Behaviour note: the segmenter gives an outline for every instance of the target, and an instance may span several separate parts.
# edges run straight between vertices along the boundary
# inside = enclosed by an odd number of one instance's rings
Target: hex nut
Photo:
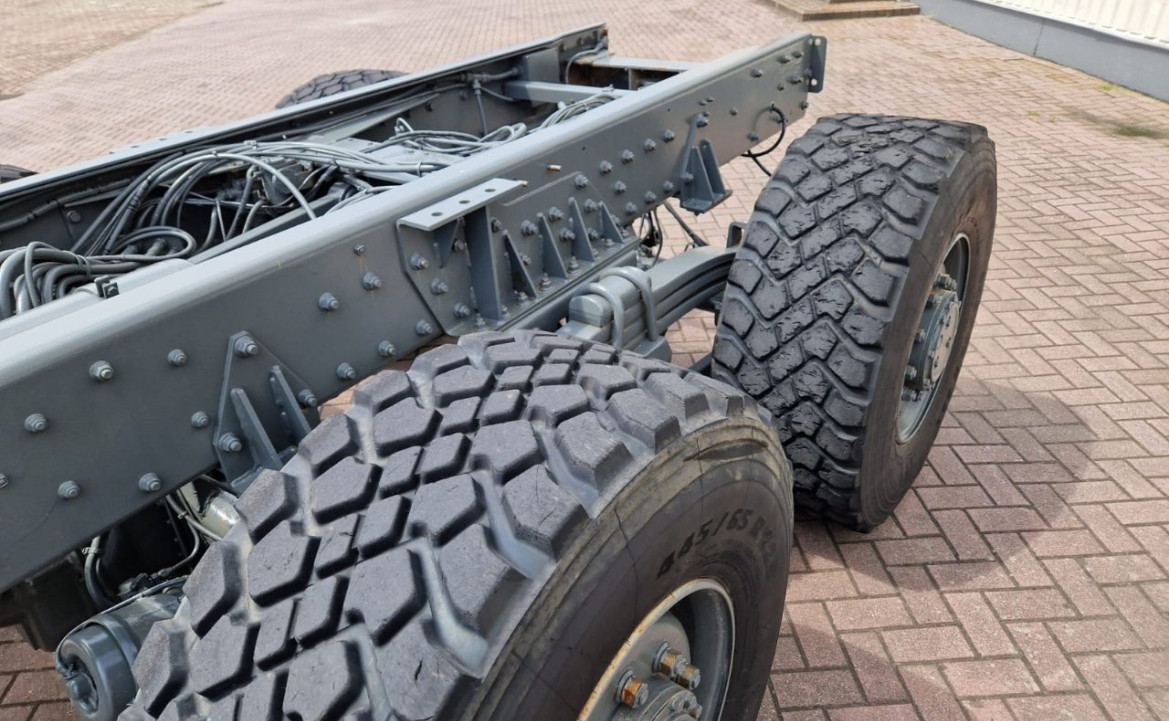
[[[177,348],[170,351],[167,356],[167,360],[170,365],[176,367],[181,367],[186,365],[188,361],[188,355],[181,349]]]
[[[195,428],[200,429],[208,427],[210,424],[210,418],[205,412],[197,411],[191,417],[191,425]]]
[[[71,500],[76,498],[80,495],[81,489],[78,483],[74,481],[65,481],[58,486],[58,496],[65,500]]]
[[[230,433],[225,433],[218,438],[217,445],[220,451],[231,453],[236,453],[242,451],[242,442],[238,437]]]
[[[315,408],[318,403],[317,397],[309,389],[302,389],[297,395],[297,402],[304,407]]]
[[[9,478],[4,474],[0,473],[0,490],[8,486],[10,482]]]
[[[326,292],[321,295],[318,300],[318,306],[321,311],[326,312],[330,312],[338,310],[340,306],[340,302],[333,294]]]
[[[388,358],[394,356],[396,352],[395,346],[388,340],[382,340],[377,347],[377,351],[380,356]],[[456,308],[456,315],[457,313],[457,306]]]
[[[244,358],[256,356],[259,352],[259,345],[249,336],[245,335],[236,339],[233,346],[235,354],[239,357]]]
[[[114,376],[114,370],[111,364],[104,360],[100,360],[93,363],[89,369],[89,374],[90,378],[97,382],[106,382],[112,380]]]
[[[37,413],[33,413],[26,417],[24,424],[24,428],[31,433],[41,433],[47,430],[48,424],[47,418],[43,414]]]
[[[379,276],[371,272],[367,272],[362,278],[362,287],[366,290],[372,291],[379,289],[383,286],[383,282]]]
[[[146,473],[138,479],[138,486],[141,491],[148,493],[155,493],[162,489],[162,482],[158,475],[154,473]]]
[[[336,372],[338,379],[348,381],[356,380],[358,374],[355,368],[348,363],[344,362],[337,367]]]

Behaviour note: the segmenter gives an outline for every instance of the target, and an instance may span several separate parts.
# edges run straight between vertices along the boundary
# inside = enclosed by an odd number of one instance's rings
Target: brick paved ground
[[[814,99],[812,112],[873,111],[943,116],[984,123],[999,146],[1000,223],[986,296],[959,388],[929,463],[894,519],[866,537],[818,522],[799,523],[787,616],[761,721],[827,719],[1169,719],[1169,111],[1166,105],[1075,72],[990,45],[923,18],[835,21],[809,27],[831,36],[828,88]],[[655,0],[651,2],[522,0],[471,4],[445,0],[354,0],[342,15],[320,0],[231,0],[31,82],[24,96],[0,103],[0,144],[6,160],[40,169],[183,126],[214,123],[268,108],[285,90],[318,72],[347,67],[419,68],[603,18],[612,26],[614,47],[623,54],[705,59],[797,29],[793,22],[765,4],[741,0]],[[0,630],[0,721],[68,718],[46,656],[30,652],[10,630]],[[730,219],[744,217],[761,181],[752,165],[734,164],[727,172],[736,195],[701,226],[715,236]],[[686,319],[673,335],[682,361],[709,348],[709,322]]]

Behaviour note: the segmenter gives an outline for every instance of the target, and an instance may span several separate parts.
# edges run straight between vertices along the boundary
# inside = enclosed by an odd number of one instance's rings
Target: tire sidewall
[[[765,688],[779,630],[788,571],[792,532],[791,472],[770,430],[757,421],[734,419],[703,428],[670,447],[637,475],[610,505],[573,540],[574,546],[519,625],[502,659],[512,661],[483,684],[490,696],[469,718],[503,720],[521,718],[574,719],[633,628],[670,592],[690,581],[708,577],[722,583],[731,597],[736,622],[735,649],[729,687],[722,717],[723,721],[754,720]]]
[[[950,177],[940,184],[938,197],[920,240],[914,244],[908,271],[884,340],[884,351],[873,388],[859,479],[859,510],[864,526],[875,527],[891,513],[908,489],[928,456],[955,387],[970,339],[984,286],[994,231],[996,195],[994,147],[986,138],[977,138],[963,154]],[[897,420],[906,369],[916,333],[938,269],[959,232],[969,237],[969,263],[959,326],[943,378],[916,432],[904,442],[898,439]]]

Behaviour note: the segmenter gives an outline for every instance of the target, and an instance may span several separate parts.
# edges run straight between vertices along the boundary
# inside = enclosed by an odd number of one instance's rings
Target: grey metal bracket
[[[293,453],[297,444],[319,421],[315,397],[306,384],[248,332],[242,331],[229,338],[214,434],[212,440],[214,453],[224,474],[235,490],[242,492],[258,470],[264,468],[279,469]],[[262,389],[270,390],[270,395],[263,395]]]
[[[808,59],[809,63],[809,75],[808,92],[813,93],[819,93],[823,89],[825,73],[827,47],[828,39],[824,36],[813,36],[809,41]]]
[[[683,184],[680,193],[680,204],[684,209],[697,213],[708,211],[722,202],[732,194],[725,186],[713,148],[709,140],[703,138],[695,145],[690,146],[685,156],[685,165],[681,176]]]

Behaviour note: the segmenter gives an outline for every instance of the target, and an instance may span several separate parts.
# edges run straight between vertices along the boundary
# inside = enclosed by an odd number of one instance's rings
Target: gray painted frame
[[[638,243],[623,228],[670,197],[718,203],[718,167],[778,131],[773,106],[791,122],[803,116],[809,93],[822,89],[826,41],[800,34],[679,72],[568,122],[535,133],[350,207],[199,262],[174,261],[129,275],[113,298],[79,293],[0,323],[0,547],[0,591],[8,588],[211,468],[224,467],[243,477],[250,468],[277,465],[316,420],[312,397],[327,398],[446,333],[527,327],[554,329],[569,315],[569,304],[616,267],[633,264]],[[563,62],[606,36],[601,25],[215,129],[194,131],[0,188],[0,204],[31,199],[43,185],[91,176],[209,142],[220,142],[381,99],[444,75],[491,70],[515,61],[534,67],[551,51]],[[659,278],[661,288],[706,284],[690,303],[663,298],[660,318],[708,300],[713,271],[725,282],[725,262],[705,257],[669,266],[681,278]],[[493,310],[480,325],[458,311],[459,303]],[[646,339],[646,322],[639,335],[623,328],[623,346],[634,347]],[[113,378],[98,380],[88,370],[99,360],[113,368]],[[696,177],[705,183],[706,196],[695,196]]]

